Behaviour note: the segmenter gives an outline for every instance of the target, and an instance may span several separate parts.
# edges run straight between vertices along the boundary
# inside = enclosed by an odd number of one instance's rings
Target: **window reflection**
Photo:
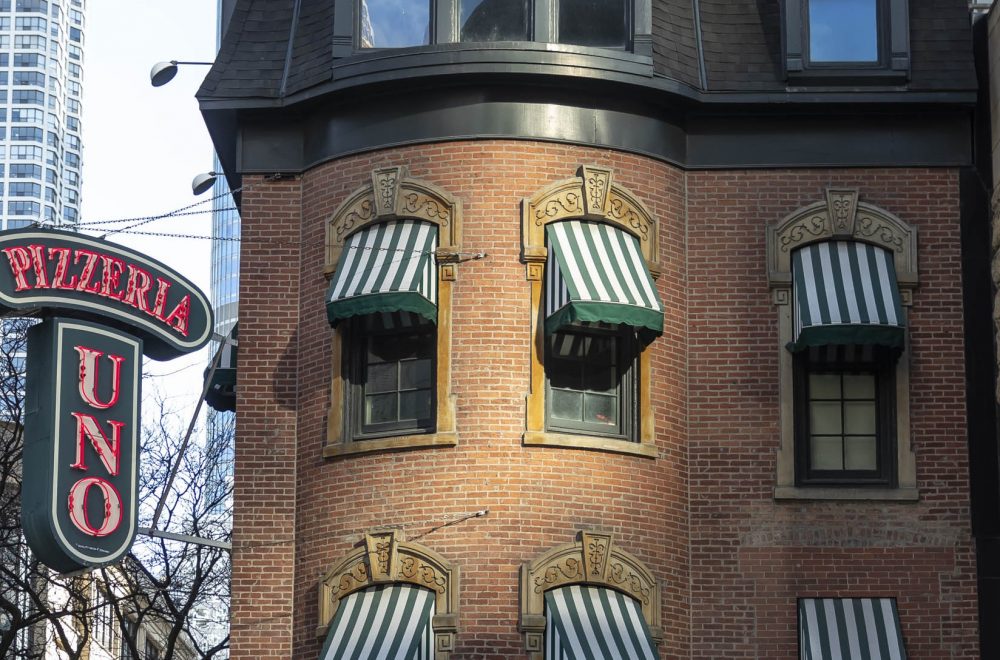
[[[526,0],[461,0],[461,41],[466,42],[507,41],[528,40],[528,10]]]
[[[611,48],[624,48],[628,46],[629,31],[626,0],[559,0],[558,43]]]
[[[361,30],[360,47],[365,48],[393,48],[430,44],[430,0],[361,0]]]
[[[877,10],[878,0],[809,0],[809,44],[810,60],[817,63],[830,62],[878,62],[878,29]]]

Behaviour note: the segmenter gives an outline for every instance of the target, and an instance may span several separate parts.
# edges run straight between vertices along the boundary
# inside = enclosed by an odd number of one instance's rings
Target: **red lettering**
[[[48,278],[45,266],[45,247],[42,245],[29,245],[28,248],[31,254],[33,266],[36,278],[35,288],[49,288]]]
[[[151,313],[161,321],[165,321],[165,308],[167,297],[171,284],[159,277],[156,278],[158,287],[155,297],[153,309]]]
[[[108,359],[112,362],[111,394],[108,402],[100,402],[98,394],[98,362],[103,352],[83,346],[74,346],[80,357],[79,378],[79,392],[84,401],[93,408],[100,409],[107,409],[113,407],[117,402],[120,394],[121,374],[121,365],[125,360],[124,356],[108,355]]]
[[[103,537],[111,534],[118,529],[122,521],[123,517],[121,496],[113,484],[101,478],[92,476],[82,478],[71,487],[68,498],[69,516],[75,527],[85,534],[95,537]],[[104,519],[100,527],[95,527],[89,519],[87,503],[87,499],[91,488],[96,486],[100,491],[104,500]]]
[[[128,277],[125,295],[124,294],[123,303],[134,307],[149,314],[150,310],[148,306],[147,295],[152,284],[151,277],[148,272],[132,264],[128,264]]]
[[[16,287],[15,291],[23,291],[31,288],[26,281],[25,274],[31,267],[31,260],[28,250],[23,247],[18,246],[2,249],[8,259],[15,282]]]
[[[99,255],[103,265],[103,275],[102,284],[100,292],[101,296],[117,300],[121,300],[123,293],[116,290],[120,285],[121,275],[125,272],[126,265],[123,260],[109,255]]]
[[[101,283],[97,280],[91,285],[99,255],[92,251],[77,248],[74,258],[74,264],[79,264],[81,257],[86,260],[81,273],[77,287],[77,291],[88,293],[98,293],[101,287]]]
[[[76,276],[71,276],[67,282],[66,277],[70,261],[70,256],[71,252],[70,248],[53,247],[49,249],[49,259],[50,261],[55,257],[57,261],[52,283],[52,288],[66,290],[74,290],[76,287]]]
[[[190,313],[190,297],[186,295],[174,309],[169,316],[163,319],[166,324],[172,327],[186,337],[188,334],[188,325]]]
[[[86,441],[89,440],[107,472],[113,476],[118,475],[120,466],[121,430],[126,425],[122,422],[108,420],[112,430],[112,437],[110,441],[104,433],[95,417],[85,413],[72,412],[71,414],[77,421],[76,446],[76,461],[69,467],[86,471],[85,452]]]

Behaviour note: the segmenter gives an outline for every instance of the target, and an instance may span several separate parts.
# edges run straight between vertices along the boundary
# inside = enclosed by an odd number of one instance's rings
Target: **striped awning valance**
[[[217,353],[218,359],[214,373],[209,369],[205,371],[206,378],[211,372],[211,378],[205,396],[205,403],[217,411],[235,411],[236,403],[236,395],[235,391],[238,347],[238,324],[234,324],[231,330],[222,341]]]
[[[807,598],[799,600],[800,657],[804,660],[827,660],[858,659],[903,660],[907,658],[902,636],[895,600],[891,598]]]
[[[397,220],[370,226],[351,235],[346,241],[327,293],[327,315],[331,325],[350,317],[374,313],[406,311],[414,313],[436,322],[437,282],[434,254],[437,244],[437,226],[429,223],[412,220]]]
[[[622,593],[607,588],[579,585],[572,585],[545,592],[546,632],[545,658],[556,660],[592,660],[596,658],[617,658],[632,660],[658,660],[659,656],[638,602]]]
[[[573,220],[547,224],[548,258],[545,282],[545,331],[551,334],[566,326],[584,322],[598,322],[616,325],[621,324],[632,326],[651,339],[663,332],[663,307],[636,238],[624,231],[606,223]]]
[[[812,346],[839,345],[878,345],[901,349],[904,341],[904,322],[892,254],[887,250],[861,242],[833,241],[812,244],[796,250],[792,256],[792,266],[794,297],[794,340],[788,347],[796,352]]]
[[[331,623],[320,656],[320,660],[341,660],[345,658],[356,660],[433,660],[434,654],[432,619],[434,612],[435,594],[429,590],[406,584],[392,584],[372,587],[350,594],[342,599]]]

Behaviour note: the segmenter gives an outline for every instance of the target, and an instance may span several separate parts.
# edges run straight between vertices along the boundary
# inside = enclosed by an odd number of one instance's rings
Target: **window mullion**
[[[433,0],[432,14],[434,18],[434,26],[432,36],[432,43],[457,43],[460,39],[459,19],[460,11],[460,0]]]

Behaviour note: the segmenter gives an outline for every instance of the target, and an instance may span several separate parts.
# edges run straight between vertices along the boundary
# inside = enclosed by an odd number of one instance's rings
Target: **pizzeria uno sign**
[[[25,397],[22,522],[26,539],[38,558],[57,571],[68,572],[115,562],[128,551],[137,533],[141,370],[143,355],[164,361],[202,348],[212,336],[212,311],[204,294],[188,280],[161,263],[119,245],[70,232],[30,229],[0,232],[0,316],[36,316],[43,321],[29,329]]]

